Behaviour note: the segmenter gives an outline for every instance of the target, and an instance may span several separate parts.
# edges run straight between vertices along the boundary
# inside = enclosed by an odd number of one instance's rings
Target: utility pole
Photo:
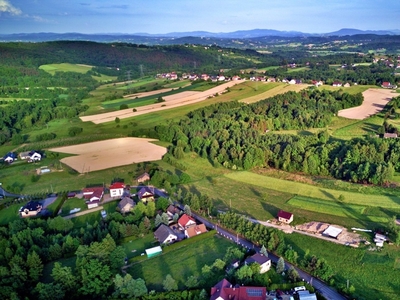
[[[143,66],[141,63],[139,66],[140,73],[140,77],[144,77]]]

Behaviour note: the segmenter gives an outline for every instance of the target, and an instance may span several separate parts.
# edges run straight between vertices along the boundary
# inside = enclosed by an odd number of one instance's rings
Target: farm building
[[[155,246],[157,247],[150,248],[145,250],[147,257],[149,258],[162,254],[162,248],[159,246]]]
[[[283,223],[290,224],[293,220],[293,214],[282,210],[281,209],[278,213],[277,218],[278,216],[278,221]]]
[[[343,229],[335,227],[330,225],[322,234],[329,237],[337,239],[337,238],[339,235],[343,230]]]

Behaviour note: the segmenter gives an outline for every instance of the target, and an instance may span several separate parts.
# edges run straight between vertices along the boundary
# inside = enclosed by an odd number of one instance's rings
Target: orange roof
[[[204,224],[202,224],[198,225],[192,226],[186,229],[186,233],[189,238],[197,235],[200,234],[207,232],[207,230]]]
[[[195,220],[191,217],[186,214],[183,214],[179,220],[178,221],[179,224],[183,227],[185,227],[189,221],[195,222]]]

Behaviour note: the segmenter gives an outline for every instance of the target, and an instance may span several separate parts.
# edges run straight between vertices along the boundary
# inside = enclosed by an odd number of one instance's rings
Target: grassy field
[[[278,178],[268,177],[250,172],[242,171],[244,172],[234,172],[223,175],[236,181],[250,183],[256,186],[267,188],[281,192],[288,192],[288,186],[290,186],[290,192],[296,195],[332,201],[337,202],[341,195],[344,199],[341,201],[344,203],[376,207],[391,208],[397,208],[400,203],[400,198],[393,195],[375,195],[361,194],[353,192],[335,190],[331,189],[324,189],[320,187],[298,182],[289,182]]]
[[[357,249],[351,248],[306,236],[293,233],[295,234],[285,235],[285,241],[287,245],[291,245],[302,257],[307,250],[311,250],[309,254],[324,258],[336,274],[336,282],[345,286],[347,281],[356,288],[356,294],[355,299],[393,299],[397,298],[400,281],[398,274],[399,270],[397,262],[400,256],[398,249],[394,247],[386,247],[380,252],[376,252],[368,251],[364,248]]]
[[[84,74],[85,73],[93,68],[93,66],[78,64],[63,63],[59,64],[48,64],[39,66],[39,69],[43,70],[53,75],[57,72],[73,72],[80,73]],[[91,77],[100,82],[117,80],[117,76],[109,76],[102,74],[100,75],[102,76],[93,76]]]
[[[126,257],[129,259],[137,256],[141,256],[141,254],[145,252],[145,248],[146,249],[160,245],[159,244],[159,242],[154,238],[154,234],[152,232],[140,238],[131,237],[123,239],[124,240],[119,241],[119,245],[120,245],[124,248],[126,253]]]
[[[68,198],[64,203],[62,207],[62,211],[61,216],[66,216],[70,214],[70,211],[76,208],[80,208],[80,211],[83,211],[87,209],[87,206],[84,199],[72,198]]]
[[[298,208],[309,211],[337,216],[343,217],[354,218],[370,222],[383,223],[387,222],[387,221],[390,216],[384,217],[374,216],[369,214],[372,210],[367,210],[366,206],[359,205],[345,204],[338,201],[336,202],[323,200],[301,196],[295,196],[289,200],[287,203],[295,208],[294,210]]]
[[[134,264],[127,271],[135,278],[143,278],[149,290],[163,291],[162,283],[168,273],[177,281],[180,290],[185,287],[184,283],[189,276],[194,276],[199,277],[201,274],[201,268],[206,264],[210,265],[218,258],[223,258],[227,248],[233,245],[233,243],[219,236],[213,236],[208,238],[161,255]]]
[[[259,88],[263,85],[267,85],[267,90],[264,92],[259,91],[256,95],[240,99],[242,103],[243,102],[248,103],[252,103],[272,97],[276,95],[285,93],[291,91],[295,91],[297,92],[308,87],[309,85],[302,84],[290,85],[289,85],[285,83],[259,83]]]

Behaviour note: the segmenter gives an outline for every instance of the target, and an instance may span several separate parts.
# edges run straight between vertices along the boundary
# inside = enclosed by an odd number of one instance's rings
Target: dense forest
[[[326,130],[321,130],[319,134],[307,135],[298,135],[274,134],[275,130],[289,129],[323,128],[329,124],[333,115],[341,108],[359,105],[362,101],[362,95],[350,95],[345,93],[314,90],[307,90],[299,93],[291,92],[249,105],[234,102],[217,104],[192,112],[178,123],[171,126],[157,126],[156,131],[160,139],[174,143],[171,152],[177,158],[182,157],[185,151],[194,151],[213,162],[214,165],[221,165],[233,169],[248,169],[259,166],[268,166],[292,172],[302,172],[313,175],[329,175],[354,182],[381,184],[388,182],[396,171],[400,170],[399,156],[400,144],[399,139],[362,138],[345,141],[330,138]]]

